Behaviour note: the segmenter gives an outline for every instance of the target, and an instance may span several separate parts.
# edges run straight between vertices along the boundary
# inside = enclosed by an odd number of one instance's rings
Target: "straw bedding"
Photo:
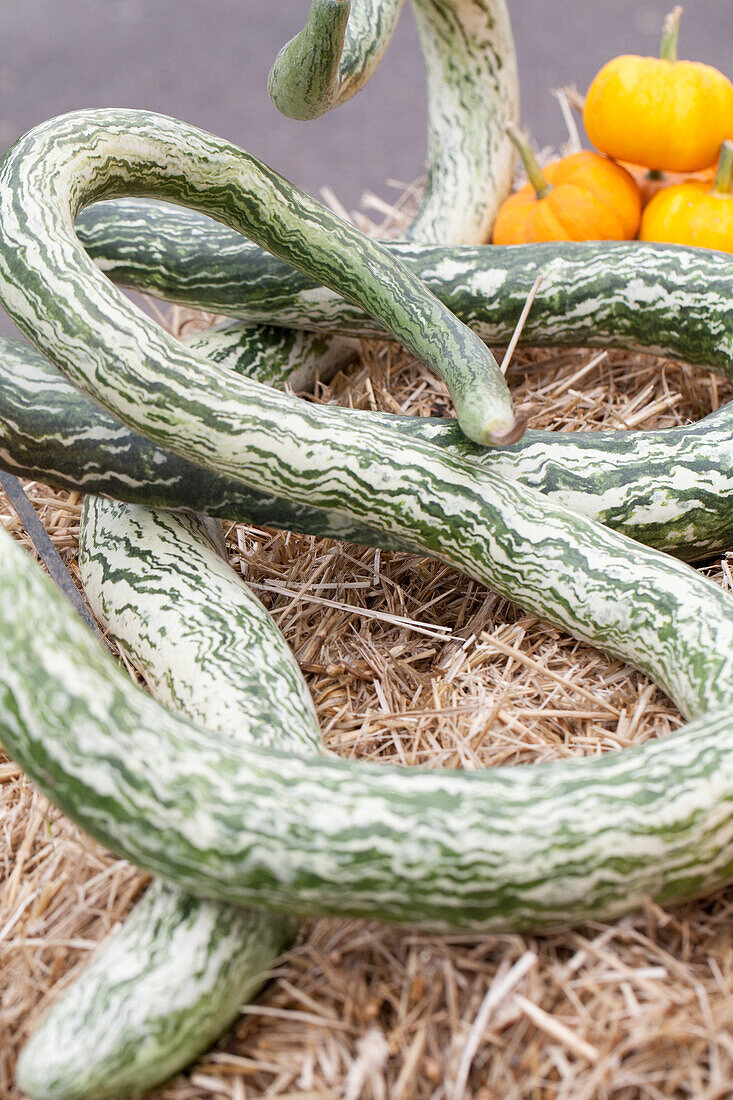
[[[370,923],[330,919],[304,924],[299,943],[278,965],[266,990],[217,1048],[155,1095],[160,1100],[275,1097],[297,1100],[497,1100],[501,1098],[572,1100],[684,1097],[712,1100],[733,1095],[732,889],[708,901],[666,913],[651,904],[637,917],[537,938],[518,936],[429,936]],[[640,674],[574,641],[439,562],[246,526],[225,525],[233,565],[264,601],[286,636],[310,684],[328,748],[347,757],[448,768],[524,764],[624,748],[678,728],[682,719],[663,695]],[[146,877],[89,841],[33,790],[14,764],[0,757],[0,968],[0,1097],[14,1097],[13,1068],[18,1049],[53,1001],[145,888]],[[575,350],[516,352],[507,377],[518,402],[533,403],[532,426],[582,430],[598,427],[662,427],[697,418],[732,396],[731,388],[703,372],[648,356]],[[444,386],[396,347],[370,341],[352,366],[315,395],[318,401],[435,416],[450,412]],[[80,498],[33,484],[26,488],[69,568],[75,571]],[[733,589],[733,557],[702,566],[722,586]],[[168,320],[178,334],[201,319],[175,309]],[[25,537],[5,500],[0,498],[0,518],[19,538]]]

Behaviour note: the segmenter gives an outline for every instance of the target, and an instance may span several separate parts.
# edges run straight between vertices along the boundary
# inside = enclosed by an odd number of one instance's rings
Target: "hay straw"
[[[287,1098],[291,1100],[499,1100],[630,1100],[666,1097],[722,1098],[733,1095],[733,890],[665,913],[651,902],[640,915],[545,936],[434,936],[362,921],[319,920],[304,924],[299,942],[274,971],[271,984],[214,1051],[155,1094],[156,1100]],[[523,613],[496,594],[437,561],[230,523],[225,528],[233,566],[253,585],[283,630],[309,682],[329,750],[348,757],[410,765],[473,768],[544,761],[625,748],[678,729],[682,719],[662,693],[639,673]],[[12,762],[0,762],[0,824],[2,828],[0,920],[0,1097],[14,1099],[13,1068],[17,1051],[50,1005],[145,888],[145,877],[89,840],[37,794]],[[647,427],[671,426],[699,416],[732,396],[729,384],[685,365],[635,353],[517,350],[507,375],[518,404],[533,404],[533,426],[583,430],[635,420]],[[316,393],[316,401],[437,416],[450,413],[443,384],[393,345],[365,341],[358,362]],[[75,576],[80,497],[27,482],[25,487],[57,548]],[[726,556],[705,566],[706,574],[733,590],[733,564]],[[168,317],[176,332],[190,331],[201,319],[179,308]],[[23,541],[19,521],[0,497],[1,522]]]

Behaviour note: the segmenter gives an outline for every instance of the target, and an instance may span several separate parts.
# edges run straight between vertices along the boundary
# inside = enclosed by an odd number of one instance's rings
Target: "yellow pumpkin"
[[[573,154],[540,169],[523,135],[513,127],[508,127],[510,135],[520,150],[531,182],[508,198],[501,206],[493,230],[494,244],[516,244],[546,241],[620,240],[635,238],[641,214],[641,194],[629,173],[611,160],[588,151]]]
[[[584,122],[590,140],[597,149],[616,159],[632,162],[654,170],[677,172],[696,172],[714,164],[723,139],[733,138],[733,85],[719,70],[701,63],[677,60],[677,44],[681,8],[677,8],[666,19],[660,58],[627,55],[616,58],[604,66],[592,82],[585,101]]]
[[[642,219],[640,240],[689,245],[733,253],[733,141],[725,141],[723,145],[716,177],[712,187],[698,180],[690,180],[683,184],[665,189],[657,194],[647,206]]]

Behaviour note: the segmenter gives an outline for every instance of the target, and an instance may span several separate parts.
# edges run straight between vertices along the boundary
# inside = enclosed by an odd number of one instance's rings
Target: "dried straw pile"
[[[694,1097],[698,1100],[733,1096],[731,892],[666,914],[653,905],[635,918],[539,938],[516,936],[426,936],[363,922],[324,920],[304,925],[300,943],[279,965],[267,989],[215,1051],[156,1095],[161,1099],[281,1097],[293,1100],[460,1100]],[[441,563],[244,526],[227,528],[232,562],[269,607],[298,657],[316,701],[327,746],[342,755],[403,764],[472,768],[535,762],[620,748],[668,733],[681,723],[673,707],[644,677],[551,629]],[[86,963],[96,944],[124,917],[145,886],[145,877],[86,839],[33,790],[13,763],[0,763],[3,895],[0,904],[0,1095],[11,1098],[15,1054],[55,997]],[[666,426],[698,417],[730,396],[730,388],[683,365],[619,352],[600,357],[581,350],[517,352],[508,377],[517,398],[537,405],[533,425],[570,429]],[[339,375],[316,399],[353,406],[440,416],[449,410],[442,384],[393,346],[368,343],[350,372]],[[77,543],[79,498],[34,485],[28,490],[72,571]],[[727,558],[704,567],[722,585],[733,588],[730,565]],[[7,505],[2,501],[2,523],[23,537]],[[178,311],[173,319],[178,330],[191,319]]]

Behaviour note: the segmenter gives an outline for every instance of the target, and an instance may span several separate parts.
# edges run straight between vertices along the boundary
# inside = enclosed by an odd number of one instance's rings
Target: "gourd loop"
[[[508,389],[494,357],[482,341],[426,290],[407,269],[384,249],[243,152],[182,123],[144,112],[105,110],[72,113],[37,128],[13,146],[0,161],[0,214],[5,262],[0,273],[0,289],[9,311],[32,342],[38,342],[33,285],[37,275],[15,245],[29,230],[27,208],[39,212],[55,248],[43,266],[77,271],[86,288],[110,298],[104,282],[78,243],[72,221],[84,206],[101,198],[142,190],[173,202],[188,203],[241,231],[280,257],[362,307],[445,380],[454,401],[459,422],[469,438],[485,445],[511,441],[522,433],[515,421]],[[118,382],[109,377],[106,399],[100,386],[96,395],[102,404],[120,405],[117,385],[152,388],[156,359],[176,361],[176,343],[151,328],[139,351],[129,345],[117,364]],[[197,399],[206,404],[208,385],[222,392],[222,373],[201,365],[178,350],[180,377],[188,373],[193,418]],[[72,346],[77,338],[69,328],[67,344],[58,336],[53,354],[59,367],[79,379],[85,371]],[[201,438],[202,455],[211,454],[210,425]],[[251,384],[228,378],[225,388],[241,389],[250,393]],[[151,438],[157,433],[152,421],[166,419],[164,410],[150,416]],[[234,473],[237,458],[221,460]]]
[[[485,774],[439,774],[306,759],[233,745],[224,737],[192,726],[131,686],[8,535],[0,540],[6,598],[0,605],[3,682],[2,740],[11,753],[66,812],[113,850],[201,895],[312,913],[367,915],[443,928],[539,927],[627,910],[648,893],[664,901],[696,895],[730,879],[733,869],[733,607],[727,594],[687,567],[609,531],[477,465],[472,467],[419,440],[407,440],[383,422],[305,404],[218,373],[162,336],[92,269],[74,238],[70,215],[89,198],[141,189],[201,205],[229,221],[241,200],[229,175],[226,186],[208,191],[200,173],[202,148],[215,167],[232,167],[231,149],[171,121],[116,111],[102,123],[93,111],[41,128],[6,154],[0,173],[0,287],[5,304],[47,354],[125,420],[162,446],[276,495],[324,508],[453,564],[569,632],[633,663],[655,679],[692,721],[683,733],[618,755],[533,768],[499,768]],[[269,179],[284,206],[265,214],[248,190],[248,218],[275,218],[277,246],[284,253],[285,228],[302,243],[306,228],[292,213],[293,195],[277,177]],[[55,210],[68,185],[72,202],[68,212]],[[257,223],[254,234],[264,241],[271,229]],[[186,789],[196,790],[195,805],[180,797]],[[44,632],[35,628],[42,607]]]
[[[519,117],[519,91],[516,55],[506,0],[412,0],[425,66],[428,103],[427,179],[423,200],[404,235],[423,242],[478,243],[488,240],[498,207],[510,192],[515,155],[504,128]],[[269,91],[276,106],[285,114],[299,119],[314,118],[342,104],[366,84],[386,51],[405,0],[321,0],[313,0],[304,29],[280,51],[270,74]]]

